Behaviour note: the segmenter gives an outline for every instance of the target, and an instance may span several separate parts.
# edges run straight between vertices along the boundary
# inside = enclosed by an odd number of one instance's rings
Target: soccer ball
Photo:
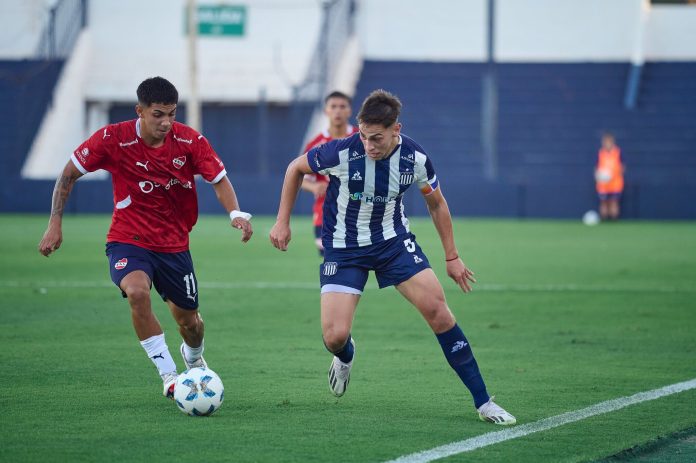
[[[197,367],[185,371],[178,376],[176,382],[174,390],[174,399],[178,407],[182,412],[192,416],[208,416],[215,412],[222,404],[224,397],[224,389],[222,381],[216,373],[210,369],[201,367]]]
[[[596,211],[592,210],[588,210],[583,216],[583,222],[585,225],[592,226],[597,225],[600,221],[600,217],[599,215]]]

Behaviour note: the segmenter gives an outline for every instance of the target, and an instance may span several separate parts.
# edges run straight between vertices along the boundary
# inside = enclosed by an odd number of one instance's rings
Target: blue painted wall
[[[636,109],[628,111],[622,106],[629,63],[497,64],[499,88],[498,154],[500,175],[494,182],[484,179],[480,131],[482,63],[366,62],[364,66],[354,101],[355,115],[364,97],[375,88],[385,88],[400,96],[404,104],[402,119],[405,133],[419,141],[431,155],[454,215],[576,218],[597,205],[592,173],[601,134],[607,130],[615,134],[627,166],[623,217],[649,219],[696,219],[696,63],[649,63],[645,66]],[[286,164],[298,154],[311,112],[311,106],[253,105],[205,105],[203,109],[203,132],[223,158],[244,209],[257,214],[275,214]],[[48,212],[53,181],[27,181],[19,179],[19,170],[31,142],[24,141],[2,164],[6,179],[0,199],[0,211]],[[109,212],[112,206],[110,181],[79,181],[67,209],[76,212]],[[199,186],[201,212],[220,213],[220,208],[209,185]],[[117,105],[110,112],[112,122],[134,118],[133,105]],[[406,200],[407,214],[427,214],[424,202],[412,192]],[[302,193],[295,212],[310,213],[312,197]],[[50,88],[58,72],[46,72],[43,88]],[[10,131],[2,139],[20,144]],[[185,122],[185,104],[177,117]]]

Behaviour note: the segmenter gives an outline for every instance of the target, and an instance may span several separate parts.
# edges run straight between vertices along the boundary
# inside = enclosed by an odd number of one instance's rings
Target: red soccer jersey
[[[189,234],[198,217],[198,206],[194,175],[199,174],[209,183],[216,183],[227,174],[223,164],[206,139],[193,129],[175,121],[162,146],[155,148],[147,146],[140,136],[140,125],[138,119],[106,126],[95,133],[75,150],[70,159],[82,173],[103,169],[111,173],[114,197],[114,209],[111,226],[107,235],[107,242],[118,242],[131,244],[158,252],[179,252],[189,250]]]
[[[313,207],[313,224],[320,227],[323,223],[323,207],[325,196],[316,197]],[[315,147],[328,142],[333,139],[327,130],[324,130],[307,144],[304,150],[305,153]],[[329,181],[328,177],[317,173],[313,173],[304,176],[311,181],[328,183]],[[346,138],[358,131],[358,128],[348,124],[346,131]]]

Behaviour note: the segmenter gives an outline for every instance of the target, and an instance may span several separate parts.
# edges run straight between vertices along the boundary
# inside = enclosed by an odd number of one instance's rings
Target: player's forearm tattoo
[[[70,176],[62,175],[57,180],[54,188],[52,200],[52,204],[51,217],[56,216],[62,217],[67,199],[71,191],[76,179]]]

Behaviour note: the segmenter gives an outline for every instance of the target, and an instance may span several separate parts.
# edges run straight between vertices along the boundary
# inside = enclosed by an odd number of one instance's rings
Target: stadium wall
[[[289,126],[303,132],[302,123],[284,121],[294,85],[305,77],[314,45],[319,39],[320,3],[313,0],[248,0],[248,33],[242,38],[202,38],[199,45],[201,95],[204,103],[204,132],[224,152],[232,180],[239,186],[242,203],[255,213],[274,213],[283,173],[282,163],[296,154],[297,144],[274,134]],[[59,131],[65,143],[75,145],[95,128],[90,120],[108,120],[110,108],[132,107],[134,89],[144,76],[159,74],[168,77],[179,87],[184,102],[188,95],[182,0],[120,1],[89,1],[87,55],[76,99],[81,107],[71,130]],[[614,63],[627,69],[636,49],[636,30],[641,0],[590,0],[579,2],[568,0],[496,0],[495,58],[502,63],[553,65],[557,64]],[[436,0],[430,3],[412,0],[357,1],[358,58],[374,61],[432,63],[467,63],[479,66],[486,58],[486,0]],[[480,178],[479,98],[466,99],[466,122],[470,127],[468,138],[471,143],[469,173],[459,171],[460,166],[440,170],[453,211],[463,215],[537,217],[573,217],[595,204],[592,182],[571,185],[537,180],[523,183],[506,177],[491,183]],[[640,49],[645,59],[653,61],[673,60],[696,61],[696,6],[655,6],[650,9]],[[624,207],[627,216],[641,218],[696,218],[696,211],[689,201],[696,193],[687,170],[676,184],[669,175],[653,178],[638,191],[628,190]],[[245,149],[239,137],[226,136],[224,124],[207,129],[206,114],[231,121],[244,116],[260,99],[261,88],[269,105],[276,105],[278,118],[273,120],[263,143],[288,147],[266,164],[266,172],[249,171],[250,166],[259,166],[254,149]],[[5,184],[0,210],[48,211],[53,180],[24,180],[17,178]],[[79,181],[71,211],[99,212],[111,210],[110,181]],[[201,185],[201,211],[219,213],[219,208],[208,186]],[[480,93],[480,68],[464,84],[454,82],[454,88],[462,87],[469,94]],[[421,214],[427,213],[419,198],[412,198],[406,212]],[[401,78],[397,74],[379,85],[392,89]],[[56,119],[77,114],[61,104]],[[309,212],[309,197],[299,201],[298,213]],[[103,116],[91,117],[89,105],[102,106]],[[447,123],[438,128],[423,135],[437,138]],[[615,93],[617,105],[623,97],[623,82]],[[60,166],[67,158],[66,152],[56,150]],[[432,120],[443,120],[440,114],[422,113]],[[258,138],[258,125],[245,135]],[[587,137],[594,146],[598,134],[593,132]],[[458,106],[451,117],[462,118]],[[437,86],[437,76],[425,92]],[[407,99],[407,112],[414,100]],[[595,147],[586,151],[592,158]],[[35,0],[24,5],[43,4]]]

